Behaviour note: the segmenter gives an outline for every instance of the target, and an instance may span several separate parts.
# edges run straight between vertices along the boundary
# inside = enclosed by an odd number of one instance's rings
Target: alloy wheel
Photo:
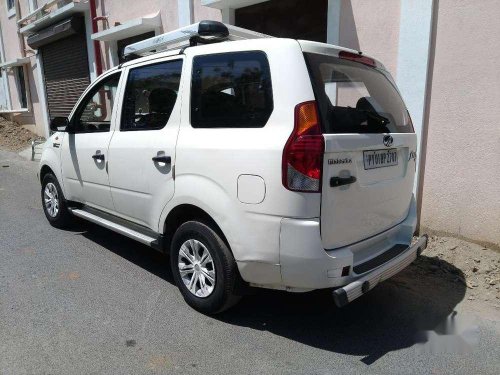
[[[178,269],[183,282],[187,289],[195,296],[203,298],[210,296],[214,290],[215,286],[216,278],[214,262],[210,253],[205,245],[199,241],[194,239],[189,239],[183,243],[179,250],[178,259]]]
[[[47,213],[52,217],[56,217],[59,211],[59,201],[57,189],[55,185],[51,182],[50,182],[45,186],[44,193],[44,203]]]

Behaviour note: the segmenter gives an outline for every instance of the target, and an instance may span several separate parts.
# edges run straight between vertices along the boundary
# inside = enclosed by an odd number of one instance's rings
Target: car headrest
[[[365,111],[376,112],[376,111],[373,105],[370,101],[368,97],[362,97],[357,101],[356,108],[356,109]]]

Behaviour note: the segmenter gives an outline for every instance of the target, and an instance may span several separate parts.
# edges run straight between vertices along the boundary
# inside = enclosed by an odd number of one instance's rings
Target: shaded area
[[[372,364],[387,353],[412,346],[422,339],[421,332],[436,330],[453,312],[455,307],[464,297],[466,288],[463,273],[451,264],[437,258],[431,258],[423,255],[405,270],[391,279],[379,285],[369,293],[341,309],[335,307],[329,290],[321,290],[302,294],[298,294],[262,289],[252,289],[256,292],[245,297],[236,307],[214,317],[225,323],[269,332],[319,349],[351,355],[360,356],[365,364]],[[80,231],[83,236],[163,279],[173,284],[168,257],[134,241],[90,223],[79,221],[74,230]]]
[[[299,0],[271,0],[240,8],[235,10],[235,25],[244,28],[270,35],[276,37],[311,40],[321,42],[326,42],[327,36],[327,28],[328,0],[315,0],[313,7],[310,2]]]

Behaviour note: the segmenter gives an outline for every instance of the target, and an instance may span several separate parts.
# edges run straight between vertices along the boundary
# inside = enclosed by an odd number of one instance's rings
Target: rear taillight
[[[287,142],[283,151],[282,168],[282,180],[284,187],[292,191],[307,192],[320,192],[324,150],[324,138],[321,130],[317,105],[315,101],[300,103],[295,108],[295,120],[294,129]]]

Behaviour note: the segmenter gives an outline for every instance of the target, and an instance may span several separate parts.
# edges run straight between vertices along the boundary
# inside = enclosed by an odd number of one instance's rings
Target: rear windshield
[[[321,54],[305,53],[305,56],[322,119],[323,133],[408,133],[413,132],[411,121],[407,110],[398,92],[384,72],[360,63]]]

